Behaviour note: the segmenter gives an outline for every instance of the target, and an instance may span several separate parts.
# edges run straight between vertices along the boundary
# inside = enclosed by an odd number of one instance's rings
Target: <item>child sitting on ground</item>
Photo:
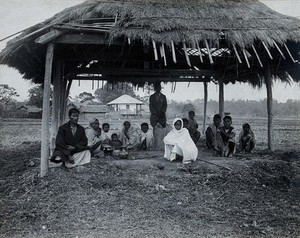
[[[236,147],[235,138],[236,133],[235,132],[234,127],[231,126],[232,122],[232,120],[231,116],[228,115],[223,118],[223,126],[219,127],[220,134],[222,138],[224,146],[223,148],[222,155],[223,156],[228,157],[232,157],[235,152]]]
[[[113,152],[115,150],[121,150],[122,146],[122,142],[120,141],[118,136],[117,133],[113,133],[111,137],[111,144]]]
[[[242,127],[242,130],[239,135],[239,144],[241,151],[242,152],[251,153],[255,146],[255,136],[251,128],[249,123],[244,123]]]
[[[141,131],[139,133],[139,145],[138,149],[141,150],[151,150],[153,146],[154,138],[153,139],[153,134],[150,130],[149,132],[149,127],[148,123],[142,123],[141,126]]]

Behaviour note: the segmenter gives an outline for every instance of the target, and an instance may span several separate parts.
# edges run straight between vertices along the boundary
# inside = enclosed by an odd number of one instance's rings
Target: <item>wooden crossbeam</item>
[[[214,64],[212,56],[210,50],[209,45],[207,40],[205,38],[205,44],[208,52],[208,56],[209,58],[210,64]]]
[[[63,34],[63,32],[55,29],[54,29],[49,32],[41,36],[36,39],[35,38],[35,43],[40,44],[45,44],[51,41],[59,36]]]
[[[262,43],[268,54],[271,60],[273,60],[273,58],[266,44],[262,41]]]
[[[233,47],[234,51],[239,63],[241,64],[242,62],[237,50],[234,44]]]
[[[203,59],[200,47],[199,46],[198,40],[196,38],[196,46],[199,53],[200,62],[203,63]]]
[[[286,59],[283,53],[275,41],[273,39],[273,42],[278,51],[284,60]]]
[[[293,62],[294,63],[298,62],[293,58],[293,57],[288,48],[286,44],[284,44],[285,48]]]
[[[250,68],[250,64],[246,53],[245,49],[242,49],[243,54],[247,64],[248,68]]]
[[[154,57],[156,61],[158,60],[158,56],[156,44],[154,40],[152,40],[153,49],[154,53]]]
[[[183,47],[186,60],[187,63],[189,67],[191,67],[191,63],[187,52],[187,48],[185,42],[183,42]]]
[[[171,44],[172,56],[174,64],[175,63],[177,63],[176,55],[175,48],[173,40],[172,39]]]

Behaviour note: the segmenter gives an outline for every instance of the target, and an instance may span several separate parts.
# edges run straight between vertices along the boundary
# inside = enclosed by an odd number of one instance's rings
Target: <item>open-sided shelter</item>
[[[157,81],[173,82],[186,81],[203,82],[206,87],[209,81],[218,82],[220,90],[220,114],[224,112],[223,83],[247,82],[254,85],[260,85],[264,82],[267,87],[269,124],[268,129],[269,149],[272,149],[272,98],[271,81],[275,77],[285,81],[291,76],[296,81],[300,80],[298,60],[299,56],[300,20],[277,13],[256,0],[129,0],[89,0],[83,3],[64,10],[46,21],[26,29],[17,37],[10,41],[0,55],[0,63],[16,68],[25,78],[44,85],[44,97],[42,131],[41,176],[45,175],[48,167],[49,147],[49,130],[47,120],[50,116],[49,105],[50,84],[53,83],[54,91],[52,114],[52,138],[55,134],[64,117],[66,100],[73,80],[106,81],[112,85],[116,82],[130,82],[140,85]],[[207,100],[207,94],[205,89],[205,100]]]

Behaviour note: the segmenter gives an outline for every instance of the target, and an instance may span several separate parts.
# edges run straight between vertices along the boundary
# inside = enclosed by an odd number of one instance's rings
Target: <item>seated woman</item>
[[[123,128],[121,132],[120,133],[119,139],[120,139],[123,145],[127,147],[127,149],[133,149],[138,147],[139,146],[139,142],[138,131],[134,128],[132,127],[130,122],[129,121],[125,121],[123,124]]]
[[[88,145],[88,140],[86,136],[84,128],[78,124],[79,110],[75,108],[69,109],[69,122],[66,123],[59,127],[58,133],[56,139],[56,147],[50,161],[56,163],[60,162],[64,162],[65,166],[68,168],[70,168],[88,163],[89,163],[91,158],[91,154]]]
[[[191,162],[196,160],[198,155],[198,150],[195,144],[191,138],[189,133],[187,129],[183,127],[183,123],[182,119],[178,118],[176,118],[173,122],[173,130],[170,132],[164,137],[165,149],[164,157],[171,161],[175,160],[177,155],[182,156],[183,158],[183,163],[191,163]]]
[[[87,139],[88,139],[88,146],[90,147],[92,155],[95,155],[99,153],[100,152],[101,144],[101,139],[100,137],[101,133],[101,129],[99,126],[99,120],[95,118],[92,118],[89,123],[90,125],[85,131]]]
[[[244,123],[242,127],[242,130],[239,135],[239,144],[241,151],[242,152],[251,153],[255,146],[255,136],[251,128],[249,123]]]

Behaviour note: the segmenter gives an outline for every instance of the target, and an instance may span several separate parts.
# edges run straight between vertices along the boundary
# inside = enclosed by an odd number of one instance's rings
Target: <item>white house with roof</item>
[[[144,103],[141,101],[134,98],[130,96],[125,94],[106,104],[110,107],[113,108],[113,111],[119,112],[123,115],[138,115],[141,110],[141,107]]]

